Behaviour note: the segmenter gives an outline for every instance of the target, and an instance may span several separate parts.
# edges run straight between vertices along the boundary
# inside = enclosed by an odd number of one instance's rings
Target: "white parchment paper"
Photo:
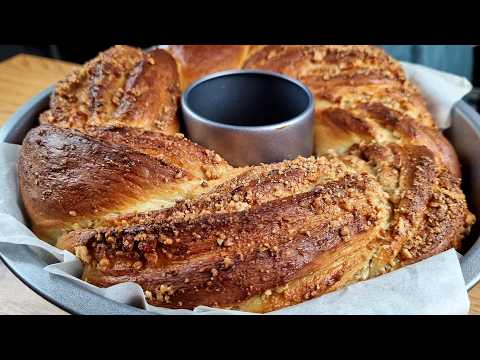
[[[324,315],[355,314],[359,315],[378,314],[467,314],[469,310],[469,300],[459,262],[459,256],[453,249],[416,264],[377,278],[359,283],[301,304],[270,313],[288,315],[311,314]],[[46,266],[44,270],[50,272],[53,278],[57,276],[65,277],[89,290],[116,301],[162,314],[194,314],[198,315],[231,314],[246,314],[241,312],[217,309],[201,306],[192,311],[188,310],[174,310],[150,306],[145,301],[141,287],[134,283],[125,283],[106,288],[98,288],[81,280],[82,264],[75,256],[68,252],[60,250],[38,239],[25,225],[25,219],[22,213],[18,191],[16,168],[20,146],[0,143],[0,242],[4,242],[43,248],[57,259],[58,263]],[[450,123],[450,115],[453,105],[472,89],[471,85],[466,79],[413,64],[402,63],[410,80],[420,87],[436,120],[441,128],[447,128]]]
[[[473,87],[471,83],[466,78],[443,72],[421,65],[404,62],[401,62],[408,79],[420,89],[426,100],[428,107],[440,129],[448,129],[451,125],[451,111],[454,105],[465,96],[472,91]]]

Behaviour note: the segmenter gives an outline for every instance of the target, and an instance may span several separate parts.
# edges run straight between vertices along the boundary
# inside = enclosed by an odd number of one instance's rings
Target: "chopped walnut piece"
[[[147,290],[145,290],[145,296],[147,300],[153,300],[153,295],[151,291]]]
[[[139,270],[143,267],[143,263],[140,261],[135,261],[137,262],[133,263],[133,268],[138,271]]]
[[[229,257],[225,257],[223,263],[225,269],[227,269],[233,266],[234,264],[233,260]]]
[[[75,256],[85,263],[89,264],[91,260],[91,256],[89,254],[88,248],[85,246],[79,246],[75,247]]]
[[[149,265],[155,265],[158,259],[158,255],[155,253],[145,253],[144,256],[146,259]]]
[[[216,163],[220,163],[222,160],[221,156],[219,154],[215,154],[214,158],[213,159],[214,162]]]
[[[223,244],[223,246],[228,247],[230,247],[234,245],[234,243],[231,239],[227,239]]]
[[[107,258],[103,258],[99,261],[98,266],[98,268],[103,271],[107,270],[110,264],[110,262]]]
[[[350,230],[348,226],[344,226],[346,227],[343,227],[340,231],[341,236],[345,237],[349,235],[350,234]]]
[[[404,247],[401,251],[402,256],[406,259],[412,259],[413,257],[413,256],[409,250],[405,248]]]
[[[134,239],[136,240],[134,241],[142,241],[146,240],[147,236],[145,233],[140,233],[136,235]]]
[[[174,242],[174,240],[170,238],[164,238],[163,243],[163,244],[168,245],[172,245]]]
[[[172,286],[164,285],[166,284],[161,284],[156,290],[155,292],[157,300],[167,303],[171,302],[170,301],[170,298],[174,293]]]
[[[149,60],[147,60],[150,65],[155,65],[155,61],[152,56],[148,56],[147,59]]]

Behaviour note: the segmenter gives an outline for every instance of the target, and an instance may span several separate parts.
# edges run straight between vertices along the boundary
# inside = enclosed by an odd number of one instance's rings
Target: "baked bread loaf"
[[[150,304],[173,308],[192,308],[205,305],[263,313],[290,306],[364,279],[372,278],[452,248],[459,249],[474,220],[460,187],[460,167],[454,150],[435,125],[418,90],[407,81],[401,67],[381,50],[368,46],[171,46],[164,50],[156,49],[150,54],[124,46],[116,46],[85,65],[83,69],[59,84],[51,102],[51,109],[41,116],[42,125],[30,131],[23,143],[18,169],[21,195],[35,232],[41,237],[75,253],[84,263],[84,280],[102,287],[133,280],[141,285]],[[316,157],[234,169],[217,154],[189,141],[176,131],[180,127],[173,107],[181,90],[202,75],[232,68],[258,68],[281,72],[304,81],[316,95]],[[136,102],[128,97],[115,104],[112,93],[138,95]],[[140,82],[141,93],[128,92]]]
[[[127,126],[173,134],[179,130],[179,124],[177,116],[178,104],[180,94],[178,73],[175,60],[165,51],[159,48],[147,53],[138,49],[126,46],[115,46],[101,54],[70,75],[65,80],[58,82],[50,102],[50,109],[40,116],[40,122],[68,128],[82,129],[89,126]]]

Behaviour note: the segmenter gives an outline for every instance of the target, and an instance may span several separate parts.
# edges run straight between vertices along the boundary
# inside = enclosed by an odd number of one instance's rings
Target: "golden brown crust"
[[[241,175],[200,198],[157,213],[150,221],[127,220],[128,225],[89,231],[71,232],[62,242],[71,250],[84,253],[84,259],[91,259],[84,275],[90,282],[100,286],[106,286],[125,281],[137,281],[147,291],[158,295],[150,301],[155,305],[192,308],[200,304],[253,310],[253,306],[242,303],[247,299],[304,277],[311,285],[303,284],[304,288],[313,288],[302,294],[302,300],[317,293],[318,281],[306,276],[332,265],[333,260],[345,261],[353,250],[359,254],[344,264],[345,268],[365,266],[371,250],[364,246],[373,240],[388,218],[387,198],[371,176],[357,173],[336,159],[328,160],[324,158],[317,160],[312,158],[286,162],[268,169],[261,167]],[[328,289],[343,278],[339,272],[328,284]],[[293,294],[282,294],[284,302],[295,303]],[[279,299],[276,306],[265,304],[261,312],[277,308]],[[278,178],[270,181],[265,176],[265,170]],[[338,259],[331,253],[344,254],[345,258]],[[162,288],[170,289],[167,298],[162,293]],[[277,186],[276,192],[271,191],[271,186]],[[348,242],[354,246],[344,246]]]
[[[233,169],[218,155],[195,144],[180,136],[165,135],[136,129],[119,128],[84,130],[90,135],[69,129],[64,129],[48,125],[43,125],[31,130],[24,140],[20,156],[18,168],[20,192],[27,211],[30,215],[34,229],[43,239],[54,241],[62,231],[77,227],[92,226],[105,216],[134,211],[169,206],[175,201],[206,190],[201,184],[216,180]]]
[[[367,161],[368,165],[385,192],[389,194],[389,201],[392,207],[392,216],[389,222],[389,230],[379,238],[379,246],[370,265],[370,276],[375,276],[405,265],[420,261],[450,248],[460,249],[459,239],[463,238],[469,231],[475,220],[473,216],[468,210],[465,196],[460,189],[460,180],[435,160],[434,154],[424,146],[401,146],[394,144],[387,146],[381,146],[377,144],[353,146],[348,153],[358,156]]]
[[[460,165],[454,150],[435,125],[420,93],[412,84],[408,82],[400,65],[380,49],[369,46],[278,46],[265,46],[246,61],[245,67],[274,70],[302,80],[313,92],[317,98],[316,115],[316,153],[320,155],[332,150],[342,153],[348,150],[351,145],[364,141],[376,141],[383,144],[393,143],[423,145],[431,149],[440,162],[444,162],[453,174],[460,177]]]
[[[293,195],[312,190],[314,186],[338,179],[338,177],[356,173],[354,169],[344,163],[339,159],[313,158],[307,159],[300,158],[290,162],[240,169],[237,175],[229,179],[224,176],[224,181],[195,198],[179,201],[172,207],[164,210],[125,215],[116,217],[103,222],[104,226],[111,227],[153,224],[168,217],[173,217],[185,220],[201,215],[246,210],[253,206],[262,204],[289,195]]]
[[[36,233],[73,252],[85,263],[84,279],[101,287],[128,281],[140,283],[150,304],[174,308],[193,308],[198,305],[219,306],[255,312],[267,312],[289,306],[421,260],[450,248],[459,248],[475,219],[468,209],[460,185],[460,167],[454,149],[438,130],[419,91],[407,81],[400,65],[380,49],[369,46],[263,46],[203,45],[199,46],[174,46],[146,55],[140,50],[120,45],[108,50],[57,86],[50,110],[41,116],[41,123],[53,123],[31,130],[23,144],[18,169],[21,194]],[[241,67],[277,71],[299,79],[309,86],[316,98],[316,153],[322,157],[244,168],[232,168],[220,156],[183,138],[177,131],[176,112],[180,81],[182,90],[199,77],[215,71]]]
[[[50,110],[41,115],[40,122],[65,127],[80,129],[90,126],[123,126],[138,127],[148,130],[154,130],[172,134],[178,131],[179,125],[177,115],[178,101],[180,93],[178,75],[175,61],[165,50],[157,49],[149,53],[145,53],[138,49],[126,46],[115,46],[102,53],[66,78],[58,83],[50,102]]]
[[[181,89],[184,90],[193,82],[208,74],[225,70],[237,69],[241,68],[247,56],[249,49],[249,45],[172,45],[167,48],[177,61],[179,69],[180,77]]]
[[[219,155],[212,151],[190,141],[182,134],[169,135],[157,132],[148,131],[136,128],[122,127],[112,127],[106,128],[92,127],[84,130],[84,133],[100,141],[110,144],[122,145],[134,150],[163,161],[168,164],[176,166],[188,172],[197,178],[205,180],[211,180],[223,177],[232,171],[232,167]]]

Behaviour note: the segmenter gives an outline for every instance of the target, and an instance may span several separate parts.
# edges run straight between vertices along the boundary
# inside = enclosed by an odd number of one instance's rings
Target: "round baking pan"
[[[10,269],[27,285],[39,294],[60,307],[71,313],[78,314],[128,314],[132,315],[153,314],[150,312],[127,305],[119,303],[98,295],[66,279],[46,272],[42,268],[55,261],[47,253],[24,245],[0,244],[0,257]],[[468,199],[471,211],[480,219],[480,167],[477,160],[480,156],[480,115],[471,107],[464,102],[458,102],[453,111],[453,123],[451,128],[445,133],[455,148],[462,164],[463,180],[463,187]],[[28,131],[38,125],[38,114],[48,107],[48,103],[52,88],[48,88],[34,97],[18,110],[0,130],[0,142],[6,142],[14,144],[20,144]],[[472,230],[471,234],[465,241],[464,255],[461,260],[461,266],[468,291],[480,281],[480,241],[478,241],[480,227],[478,222]]]

